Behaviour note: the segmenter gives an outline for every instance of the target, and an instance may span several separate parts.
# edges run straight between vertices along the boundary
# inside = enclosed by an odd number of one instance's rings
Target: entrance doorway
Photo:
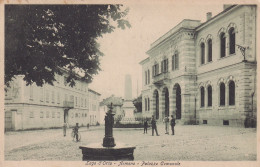
[[[169,117],[169,93],[168,88],[165,87],[163,90],[164,102],[164,117],[167,116]]]
[[[175,84],[174,88],[173,89],[173,93],[175,94],[172,94],[176,97],[174,97],[176,101],[175,103],[176,119],[181,119],[181,88],[179,84]]]
[[[155,113],[155,118],[158,119],[159,119],[159,94],[157,90],[155,90],[153,94],[154,101],[153,99],[154,103]]]

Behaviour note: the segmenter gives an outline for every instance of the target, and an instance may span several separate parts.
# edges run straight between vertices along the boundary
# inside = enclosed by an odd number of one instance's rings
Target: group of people
[[[172,135],[174,135],[174,132],[175,120],[172,114],[171,117],[171,121],[168,116],[165,117],[163,121],[164,121],[165,125],[165,127],[166,133],[164,134],[169,134],[169,121],[170,123],[171,128],[172,132]],[[153,114],[151,122],[152,128],[152,136],[154,136],[154,131],[155,131],[157,136],[159,136],[157,129],[156,121],[154,116]],[[144,122],[144,135],[145,133],[147,134],[148,123],[147,118]]]

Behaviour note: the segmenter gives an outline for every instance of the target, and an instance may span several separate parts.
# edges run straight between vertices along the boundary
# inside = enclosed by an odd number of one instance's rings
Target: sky
[[[206,21],[206,12],[212,12],[212,16],[215,16],[223,10],[223,4],[212,3],[207,3],[199,4],[184,2],[181,4],[173,3],[177,1],[157,1],[157,3],[145,3],[125,4],[130,10],[126,18],[131,23],[131,28],[123,30],[117,29],[110,34],[107,34],[97,41],[100,43],[100,49],[104,54],[100,62],[102,71],[100,71],[98,75],[94,76],[94,81],[88,86],[101,94],[101,100],[112,95],[124,98],[125,75],[130,74],[132,78],[132,97],[134,98],[141,94],[142,86],[142,66],[138,63],[149,56],[146,53],[149,49],[152,43],[179,23],[184,19],[201,20],[202,23]]]

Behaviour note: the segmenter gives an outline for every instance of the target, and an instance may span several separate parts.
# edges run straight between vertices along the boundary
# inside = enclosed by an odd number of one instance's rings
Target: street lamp
[[[236,45],[241,52],[244,58],[245,59],[241,62],[247,62],[246,58],[245,57],[245,53],[246,49],[250,48],[248,47],[244,47],[240,45],[236,44]]]

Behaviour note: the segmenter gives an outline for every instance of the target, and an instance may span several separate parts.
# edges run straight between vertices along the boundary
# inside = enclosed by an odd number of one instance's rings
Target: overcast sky
[[[159,0],[158,3],[130,4],[124,5],[129,7],[130,9],[129,13],[127,17],[132,27],[129,29],[122,30],[118,29],[112,33],[106,35],[101,39],[99,41],[101,46],[99,47],[105,56],[101,58],[101,67],[102,71],[97,75],[95,76],[93,82],[88,86],[92,89],[102,94],[101,99],[105,98],[113,94],[120,97],[124,98],[124,82],[126,73],[132,75],[132,88],[133,92],[132,94],[133,98],[137,97],[137,93],[141,95],[142,83],[142,69],[139,63],[143,59],[147,58],[146,51],[150,48],[150,44],[175,26],[184,19],[202,20],[200,22],[205,22],[207,12],[212,12],[213,17],[224,9],[222,4],[205,3],[201,4],[176,4],[174,0],[169,3],[163,3]],[[138,84],[138,90],[137,87],[137,82]]]

